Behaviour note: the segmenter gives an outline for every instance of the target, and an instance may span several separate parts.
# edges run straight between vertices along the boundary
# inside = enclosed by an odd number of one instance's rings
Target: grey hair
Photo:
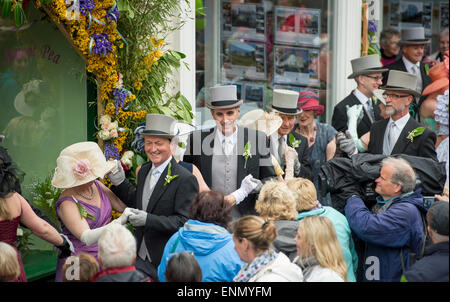
[[[439,37],[440,38],[445,36],[449,36],[449,28],[447,27],[445,28],[440,32]]]
[[[119,268],[133,265],[136,253],[136,243],[135,238],[127,228],[119,224],[112,224],[102,232],[98,242],[98,251],[101,262],[104,269],[111,268]]]
[[[397,30],[392,28],[388,28],[384,30],[380,33],[380,44],[385,44],[394,36],[400,36],[400,32]]]
[[[403,158],[398,158],[388,157],[382,160],[382,166],[389,165],[393,167],[393,172],[391,178],[391,183],[397,184],[401,186],[401,192],[404,194],[413,191],[416,185],[416,174],[410,164]]]

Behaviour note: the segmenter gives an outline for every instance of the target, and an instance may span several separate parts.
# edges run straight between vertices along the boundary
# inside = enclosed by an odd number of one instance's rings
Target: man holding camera
[[[377,199],[377,203],[370,211],[366,206],[361,196],[360,188],[355,188],[346,200],[345,213],[349,224],[355,235],[366,243],[365,255],[361,262],[365,264],[363,277],[364,281],[400,281],[403,271],[408,269],[410,265],[410,259],[414,255],[421,255],[424,244],[424,228],[421,213],[426,211],[422,204],[423,197],[418,190],[414,191],[416,184],[416,175],[410,164],[405,159],[388,157],[383,160],[380,175],[375,181],[376,185],[375,191],[380,195]]]

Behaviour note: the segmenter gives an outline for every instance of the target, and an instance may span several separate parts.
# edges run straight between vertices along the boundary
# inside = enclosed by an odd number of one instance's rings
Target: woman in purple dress
[[[96,179],[101,178],[116,167],[116,161],[107,161],[98,145],[93,142],[81,142],[72,145],[62,150],[57,160],[57,167],[52,182],[53,187],[65,189],[56,203],[55,207],[62,226],[63,234],[67,235],[74,247],[74,255],[84,251],[97,258],[98,250],[97,241],[103,230],[108,227],[112,217],[112,209],[119,212],[124,212],[122,216],[112,222],[125,224],[129,213],[124,203],[108,188]],[[61,270],[67,258],[59,258],[57,268],[56,281],[62,281]]]

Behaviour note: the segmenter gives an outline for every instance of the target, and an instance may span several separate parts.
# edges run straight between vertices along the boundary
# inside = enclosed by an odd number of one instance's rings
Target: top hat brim
[[[303,112],[302,111],[302,110],[298,108],[292,109],[289,108],[275,107],[272,105],[267,105],[267,107],[269,110],[273,110],[275,112],[282,113],[280,114],[293,115],[297,115]]]
[[[353,73],[346,78],[349,79],[355,78],[360,75],[366,75],[374,73],[381,73],[385,72],[389,70],[388,68],[380,67],[376,67],[378,68],[374,68],[363,70],[356,72]]]
[[[427,44],[431,42],[430,39],[421,39],[417,40],[402,40],[397,43],[400,45],[418,45]]]
[[[393,86],[383,86],[378,88],[381,88],[379,89],[394,91],[401,91],[406,92],[414,96],[415,97],[420,97],[421,95],[421,93],[415,90],[409,89],[410,88],[405,88]]]
[[[210,109],[229,109],[237,107],[243,104],[243,100],[236,100],[234,101],[227,101],[217,102],[219,103],[223,103],[225,104],[221,106],[217,106],[209,103],[206,103],[206,106]],[[212,103],[214,103],[213,101]]]

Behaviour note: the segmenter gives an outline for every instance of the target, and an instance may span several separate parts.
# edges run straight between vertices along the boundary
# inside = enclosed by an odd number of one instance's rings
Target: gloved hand
[[[120,185],[125,179],[125,173],[121,164],[120,161],[115,160],[116,162],[116,167],[109,173],[107,175],[113,185],[116,186]]]
[[[354,141],[348,129],[345,136],[343,133],[338,133],[337,138],[337,143],[338,143],[341,150],[350,156],[351,156],[357,153],[357,149]]]
[[[132,209],[127,207],[125,209],[120,217],[112,221],[112,223],[118,223],[122,225],[126,224],[129,216],[132,214],[131,210]]]
[[[140,227],[145,225],[146,223],[148,213],[145,211],[137,209],[131,208],[131,213],[128,219],[133,226],[136,227]]]
[[[347,110],[348,123],[347,124],[349,132],[354,140],[358,139],[357,128],[357,126],[360,121],[363,117],[364,115],[364,111],[363,106],[364,105],[360,104],[358,105],[354,105],[350,107],[348,105],[346,106]]]
[[[74,251],[74,248],[72,243],[68,238],[66,235],[62,234],[59,235],[63,238],[63,242],[61,245],[57,246],[54,247],[58,248],[61,252],[60,254],[59,252],[58,258],[66,258],[70,256]]]
[[[87,229],[81,234],[80,239],[85,245],[89,246],[94,244],[98,242],[99,238],[104,230],[110,226],[115,224],[117,223],[110,223],[106,225],[98,228],[92,229]]]
[[[294,178],[294,174],[297,169],[300,169],[300,164],[298,160],[298,154],[295,149],[289,146],[286,146],[285,151],[285,161],[286,165],[285,172],[286,170],[285,180],[288,180]]]
[[[241,187],[237,190],[231,193],[235,199],[236,200],[236,204],[238,204],[246,198],[254,189],[258,187],[258,186],[261,182],[259,180],[252,178],[254,177],[250,174],[243,179],[241,183]]]

